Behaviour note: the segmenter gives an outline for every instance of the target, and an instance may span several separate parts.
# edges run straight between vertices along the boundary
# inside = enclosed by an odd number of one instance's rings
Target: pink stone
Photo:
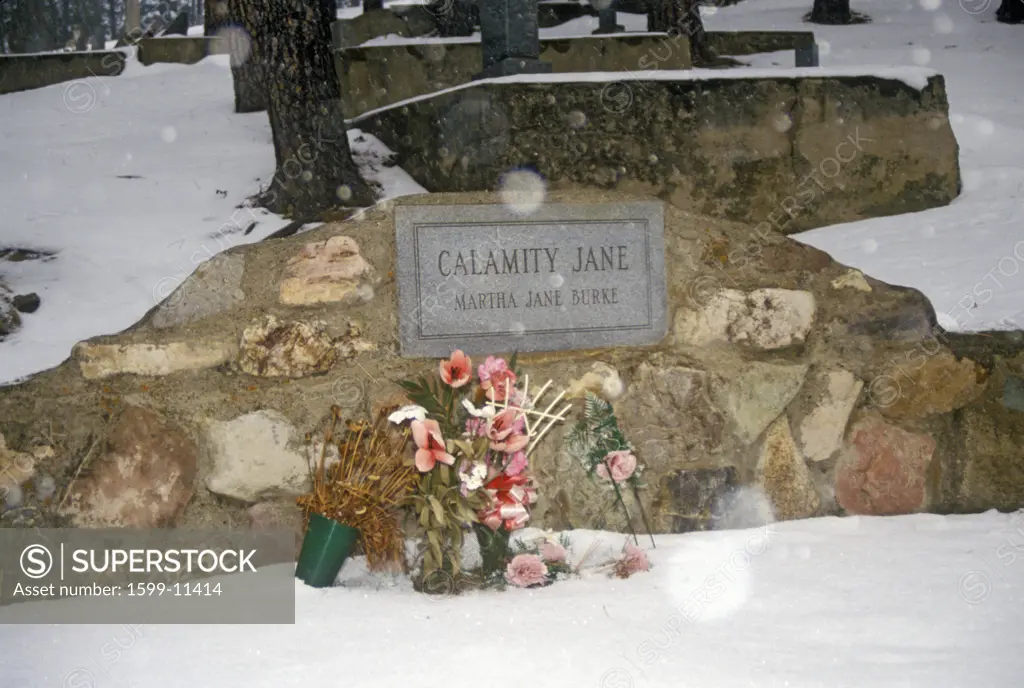
[[[375,278],[374,268],[362,257],[357,242],[349,236],[338,235],[325,241],[307,244],[286,263],[280,287],[281,302],[291,305],[307,305],[317,303],[345,301],[366,301],[373,297],[371,283]]]
[[[847,438],[847,443],[836,469],[836,499],[848,513],[862,515],[893,515],[913,513],[924,509],[927,497],[926,476],[936,445],[932,437],[907,431],[888,423],[875,413],[865,415],[852,426]]]

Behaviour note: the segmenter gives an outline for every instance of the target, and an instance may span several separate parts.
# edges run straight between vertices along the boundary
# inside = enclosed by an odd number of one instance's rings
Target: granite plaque
[[[502,205],[398,206],[395,211],[401,355],[409,357],[443,357],[458,347],[470,354],[546,351],[654,344],[663,339],[667,329],[663,207],[660,201],[600,204],[545,204],[525,217]]]

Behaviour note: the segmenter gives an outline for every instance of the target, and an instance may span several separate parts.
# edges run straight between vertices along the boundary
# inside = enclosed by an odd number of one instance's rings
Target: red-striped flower
[[[444,382],[454,388],[460,387],[469,382],[472,376],[472,368],[471,359],[460,350],[457,350],[452,353],[450,359],[440,362],[440,376]]]

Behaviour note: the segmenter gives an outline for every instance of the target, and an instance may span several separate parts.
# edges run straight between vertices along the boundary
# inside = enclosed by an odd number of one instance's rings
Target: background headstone
[[[483,71],[475,78],[486,78],[529,73],[551,73],[551,64],[538,60],[540,52],[537,12],[537,0],[481,0],[480,13],[481,37],[483,56]]]

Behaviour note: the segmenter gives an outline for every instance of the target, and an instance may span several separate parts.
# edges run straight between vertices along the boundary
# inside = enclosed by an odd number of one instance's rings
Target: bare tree
[[[850,0],[814,0],[813,7],[809,17],[808,21],[820,24],[851,24],[853,16],[850,9]]]
[[[260,197],[260,202],[275,212],[313,220],[323,211],[340,205],[352,207],[371,205],[376,194],[361,177],[351,155],[341,103],[341,91],[331,48],[331,26],[335,13],[335,0],[243,0],[243,15],[260,39],[252,41],[262,53],[269,119],[271,124],[277,169],[272,184]]]
[[[997,21],[1009,24],[1019,24],[1024,23],[1024,0],[1002,0],[996,14]]]
[[[228,43],[234,87],[235,103],[235,111],[239,113],[257,112],[267,110],[267,97],[268,77],[266,73],[266,56],[269,40],[269,26],[266,22],[263,10],[264,3],[252,0],[228,0],[228,22],[235,28],[225,36]]]
[[[204,0],[204,10],[203,14],[204,32],[204,36],[216,36],[221,29],[230,22],[230,13],[228,5],[228,0]]]
[[[648,0],[648,32],[665,32],[675,35],[686,35],[689,39],[691,59],[694,65],[707,64],[715,61],[716,56],[708,44],[697,0]]]
[[[126,36],[136,36],[141,28],[141,11],[140,0],[125,0],[125,17],[123,33]]]

